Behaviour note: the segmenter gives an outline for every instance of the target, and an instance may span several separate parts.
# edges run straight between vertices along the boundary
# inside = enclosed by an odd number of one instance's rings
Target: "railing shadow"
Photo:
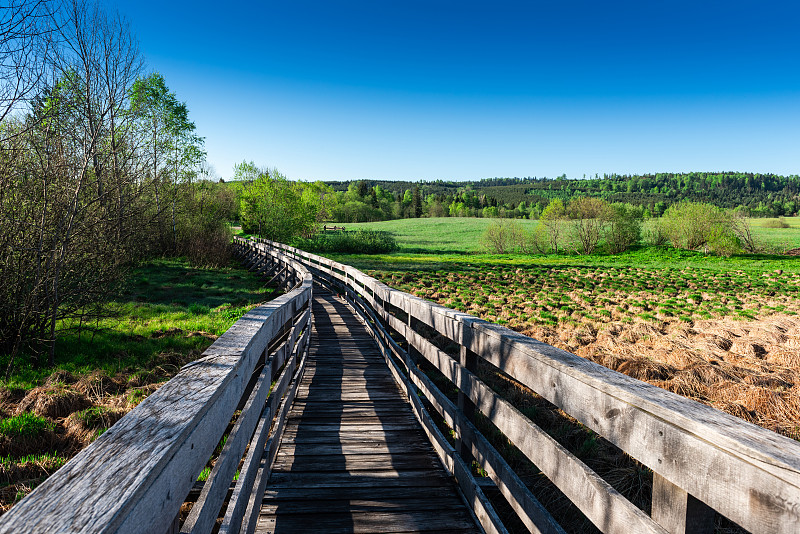
[[[456,494],[412,413],[407,407],[377,345],[349,307],[325,290],[315,289],[313,340],[304,379],[292,414],[300,417],[292,438],[294,455],[289,465],[277,464],[268,489],[269,500],[274,501],[274,532],[296,532],[302,530],[349,532],[368,527],[380,532],[391,521],[392,527],[410,531],[443,530],[448,526],[441,512],[458,504]],[[314,525],[304,523],[312,509]],[[282,447],[290,445],[286,433]]]
[[[327,300],[315,298],[312,306],[313,320],[312,337],[306,369],[290,417],[296,418],[296,427],[286,430],[281,447],[284,454],[292,453],[291,459],[286,465],[276,464],[267,489],[272,492],[270,496],[275,503],[274,533],[296,532],[308,529],[320,530],[320,525],[303,525],[304,515],[311,509],[323,514],[327,521],[336,519],[338,529],[345,531],[354,529],[348,502],[343,499],[323,499],[335,492],[330,491],[331,477],[346,472],[347,467],[339,432],[343,415],[342,391],[343,361],[338,355],[343,351],[331,314],[326,309]]]

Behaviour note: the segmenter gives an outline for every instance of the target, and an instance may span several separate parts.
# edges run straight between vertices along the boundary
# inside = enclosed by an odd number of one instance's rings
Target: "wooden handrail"
[[[375,333],[375,337],[402,363],[407,356],[383,329],[394,331],[453,382],[462,393],[569,497],[602,532],[684,532],[687,522],[710,527],[713,509],[753,533],[795,533],[800,531],[800,443],[702,404],[629,377],[506,328],[393,289],[352,267],[281,244],[261,241],[275,251],[301,261],[321,280],[345,294]],[[536,392],[652,470],[654,474],[653,511],[648,517],[609,486],[605,481],[482,383],[474,374],[415,331],[407,318],[422,323]],[[455,431],[505,495],[517,492],[512,472],[490,452],[462,412],[429,386],[414,365],[406,365],[405,371]],[[540,521],[539,532],[550,528],[550,521],[535,517],[537,507],[526,496],[511,505],[528,526]],[[395,317],[396,309],[408,318]]]
[[[206,350],[200,359],[185,366],[173,377],[0,518],[0,533],[40,532],[149,532],[160,534],[178,531],[178,512],[223,435],[238,407],[242,410],[181,532],[212,532],[231,483],[235,484],[233,496],[229,501],[221,532],[252,532],[259,509],[249,502],[254,489],[263,489],[283,427],[283,417],[294,396],[305,361],[311,322],[312,275],[302,264],[263,245],[238,239],[235,244],[237,254],[260,271],[266,258],[281,268],[289,292],[248,312]],[[244,462],[237,483],[232,478],[244,455]],[[265,447],[270,461],[264,466],[260,460]]]

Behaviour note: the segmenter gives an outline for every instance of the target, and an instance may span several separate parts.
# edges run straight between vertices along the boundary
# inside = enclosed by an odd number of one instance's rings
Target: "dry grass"
[[[510,267],[422,273],[410,279],[399,273],[386,271],[372,273],[395,287],[492,321],[625,374],[704,403],[794,439],[800,439],[800,302],[796,297],[800,275],[779,269],[762,272],[729,271],[720,272],[689,268],[661,272],[637,267],[607,268],[534,266],[528,269]]]
[[[192,351],[186,354],[165,353],[158,356],[156,365],[149,373],[129,375],[121,374],[110,376],[100,370],[77,377],[68,372],[56,371],[48,377],[44,384],[25,393],[0,387],[0,412],[5,416],[32,413],[45,418],[52,427],[29,436],[7,436],[0,433],[0,513],[4,512],[26,495],[70,458],[96,439],[105,431],[175,374],[180,367],[198,357],[199,351]]]
[[[800,303],[796,297],[799,275],[778,270],[761,273],[698,273],[688,269],[667,274],[638,268],[612,269],[613,274],[590,268],[515,269],[500,268],[424,273],[410,279],[403,273],[385,271],[372,273],[394,287],[509,327],[527,335],[643,381],[706,404],[763,427],[800,440]],[[481,378],[647,514],[652,492],[652,472],[548,402],[484,362]],[[480,428],[567,532],[597,532],[596,528],[489,422],[479,421]],[[715,532],[740,534],[742,529],[718,515]]]
[[[709,320],[697,321],[690,327],[676,320],[658,323],[598,324],[593,329],[585,326],[561,325],[557,331],[547,327],[531,326],[519,329],[525,334],[566,350],[637,379],[648,382],[678,394],[694,399],[761,426],[796,439],[800,439],[800,353],[800,318],[778,314],[749,321]]]

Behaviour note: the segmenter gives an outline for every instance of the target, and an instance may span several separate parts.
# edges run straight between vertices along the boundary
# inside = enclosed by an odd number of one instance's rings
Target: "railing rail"
[[[251,269],[290,288],[286,294],[249,312],[211,346],[199,360],[187,366],[0,519],[0,532],[211,532],[227,499],[220,532],[253,532],[262,494],[279,444],[285,418],[305,363],[311,317],[312,277],[345,295],[372,333],[446,467],[453,475],[486,532],[505,532],[505,528],[463,458],[474,458],[490,477],[526,527],[533,532],[564,532],[472,422],[475,410],[482,413],[566,495],[603,533],[712,531],[713,509],[755,534],[800,532],[800,443],[698,403],[628,377],[512,331],[391,288],[349,266],[280,244],[236,239],[235,248]],[[638,509],[589,468],[480,380],[475,371],[481,358],[554,404],[654,471],[651,515]],[[241,410],[211,473],[183,526],[177,522],[178,512],[236,411]],[[419,369],[413,359],[422,357],[460,389],[458,403],[453,402]],[[455,448],[444,438],[420,398],[424,397],[458,436]],[[424,336],[425,326],[460,346],[459,358],[453,358]]]
[[[280,439],[287,410],[291,404],[305,363],[311,322],[312,275],[300,263],[264,245],[237,240],[236,251],[252,269],[278,278],[289,288],[285,294],[248,312],[205,351],[201,358],[188,365],[0,518],[1,533],[40,532],[118,532],[123,533],[212,532],[226,499],[227,506],[219,532],[253,532],[260,507],[250,497],[262,494]],[[177,515],[237,411],[241,411],[185,523],[181,527]],[[232,497],[226,498],[232,485]]]
[[[505,530],[462,461],[429,420],[417,394],[422,394],[458,435],[457,447],[475,457],[531,532],[561,532],[560,528],[471,422],[474,405],[527,457],[604,533],[652,532],[712,532],[714,510],[753,533],[800,533],[800,443],[712,408],[626,376],[503,327],[393,289],[352,267],[284,245],[260,240],[275,253],[296,258],[315,274],[315,279],[345,294],[381,345],[444,462],[456,478],[487,532]],[[651,515],[639,510],[593,471],[474,375],[479,357],[531,389],[651,469],[654,477]],[[421,354],[460,390],[458,406],[449,400],[416,366],[408,352]],[[462,347],[456,360],[421,335],[420,323]],[[406,352],[393,338],[398,337],[409,345]]]

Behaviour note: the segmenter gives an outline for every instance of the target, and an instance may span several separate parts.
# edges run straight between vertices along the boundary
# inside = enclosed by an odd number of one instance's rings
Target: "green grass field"
[[[586,256],[571,254],[489,254],[481,250],[481,236],[492,219],[460,218],[435,218],[431,219],[410,219],[345,225],[348,230],[364,228],[390,232],[397,240],[401,250],[392,254],[362,255],[328,254],[331,258],[364,270],[431,271],[470,268],[477,265],[522,267],[529,266],[586,267],[638,267],[652,269],[674,269],[699,268],[714,271],[741,270],[752,274],[779,269],[788,272],[800,272],[800,258],[778,254],[736,255],[729,258],[676,249],[669,246],[656,247],[642,245],[620,254],[597,253]],[[800,247],[800,218],[786,218],[791,227],[786,229],[757,226],[764,220],[752,219],[753,231],[760,240],[787,249]],[[525,229],[531,231],[539,222],[520,220]]]
[[[754,235],[758,241],[769,247],[774,249],[779,252],[793,249],[800,248],[800,217],[787,217],[782,219],[790,226],[787,228],[769,228],[766,226],[777,219],[750,219]]]
[[[403,219],[370,223],[354,223],[342,225],[348,230],[355,230],[360,228],[390,232],[397,240],[401,248],[401,253],[430,254],[452,254],[475,253],[480,251],[480,238],[493,219],[448,217],[441,218]],[[526,230],[531,231],[538,225],[538,221],[532,220],[518,220]]]
[[[420,219],[404,219],[366,223],[352,223],[344,225],[349,231],[361,228],[391,232],[401,247],[400,253],[427,254],[457,254],[481,252],[481,236],[493,219],[469,218],[424,218]],[[771,219],[749,219],[754,236],[762,245],[780,252],[800,247],[800,217],[786,217],[785,222],[791,227],[787,228],[769,228],[765,227]],[[535,220],[516,220],[530,233],[539,223]]]
[[[153,261],[132,271],[126,288],[108,302],[107,316],[87,323],[65,322],[58,325],[62,331],[56,343],[55,368],[81,375],[99,369],[112,376],[120,372],[148,372],[158,354],[198,354],[248,310],[257,304],[272,298],[272,291],[264,287],[258,277],[234,265],[218,269],[196,268],[181,260],[162,259]],[[22,359],[5,387],[29,389],[42,382],[54,370],[46,368],[34,369]],[[4,371],[8,359],[0,358],[0,365]]]
[[[99,436],[117,420],[179,371],[183,365],[199,357],[202,351],[249,309],[276,296],[273,290],[265,288],[261,279],[234,263],[228,267],[216,269],[197,268],[182,260],[163,259],[150,262],[133,271],[125,288],[111,298],[103,318],[87,323],[60,323],[61,331],[56,346],[55,367],[34,369],[24,357],[19,358],[11,378],[0,386],[0,513],[6,510],[44,480],[73,455]],[[0,358],[3,370],[8,364],[8,356]]]

